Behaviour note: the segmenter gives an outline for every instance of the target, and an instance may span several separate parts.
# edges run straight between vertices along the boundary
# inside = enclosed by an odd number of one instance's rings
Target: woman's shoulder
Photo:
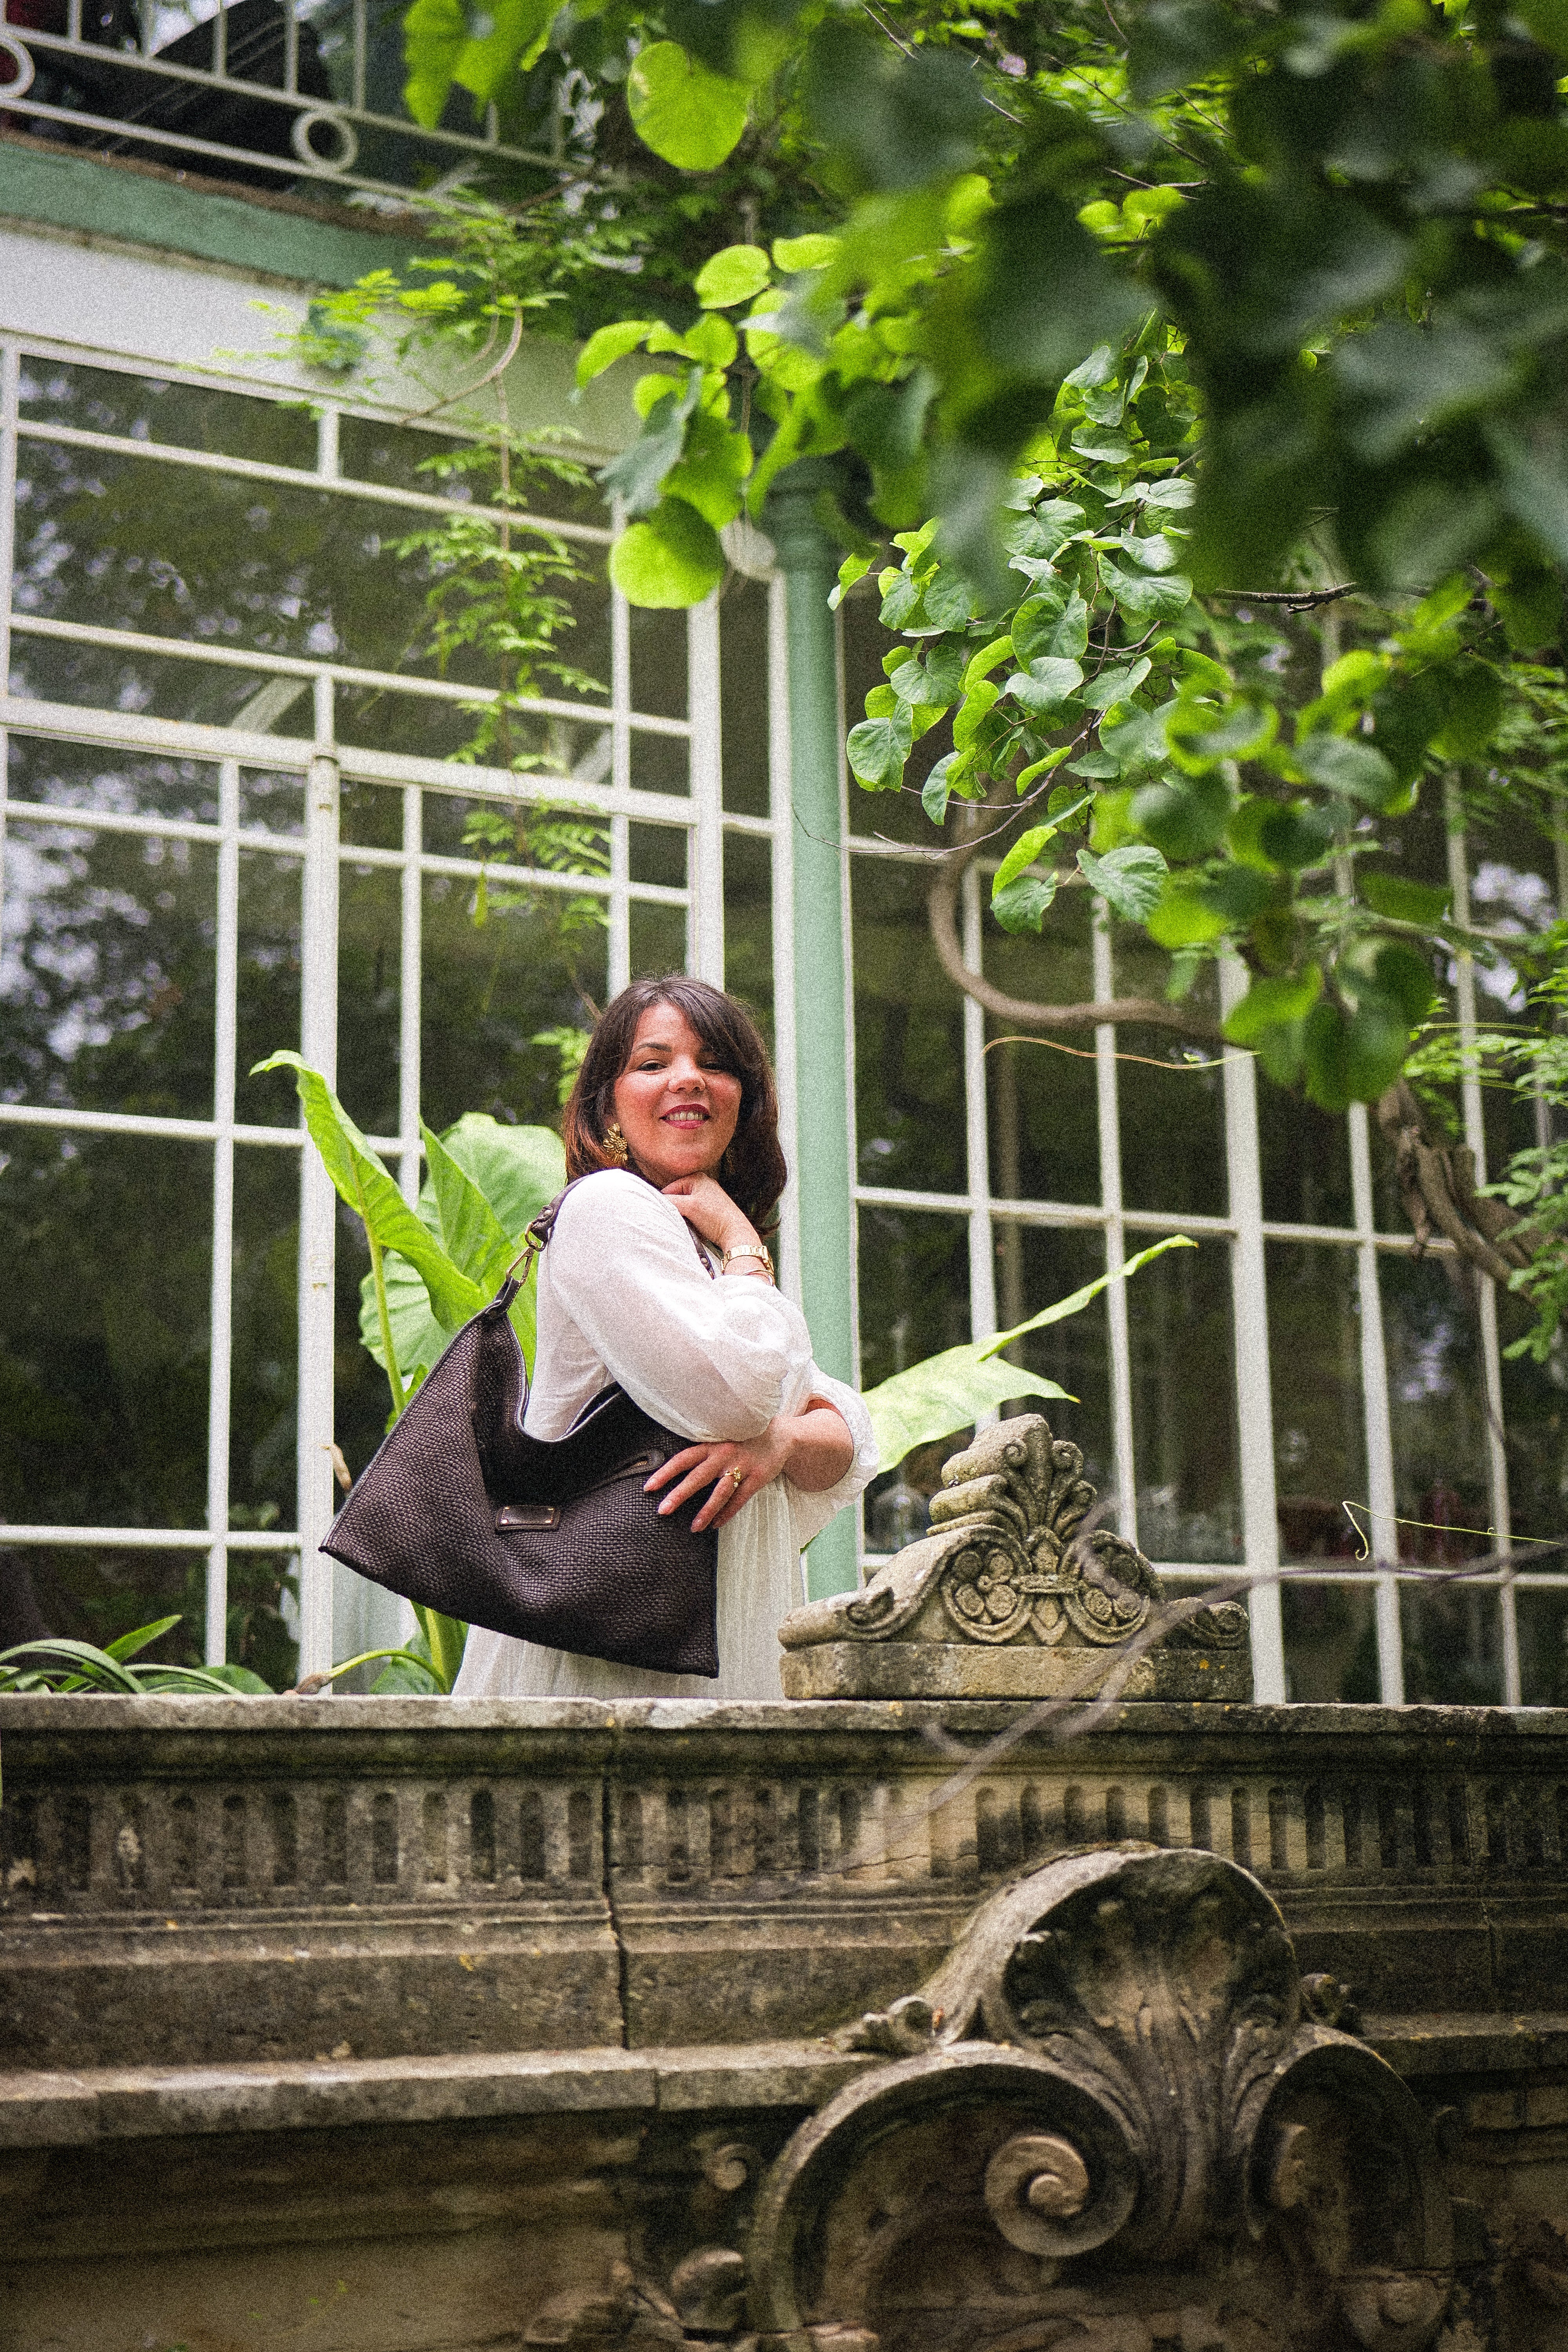
[[[633,1227],[647,1233],[665,1230],[673,1217],[678,1225],[683,1223],[673,1204],[630,1170],[608,1169],[594,1171],[571,1185],[559,1213],[556,1230],[563,1235],[587,1238],[606,1229]]]

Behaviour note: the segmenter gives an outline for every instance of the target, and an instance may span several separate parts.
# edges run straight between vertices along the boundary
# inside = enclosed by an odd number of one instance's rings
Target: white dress
[[[779,1698],[777,1623],[803,1600],[799,1553],[868,1484],[879,1465],[868,1414],[857,1392],[816,1368],[805,1318],[796,1306],[758,1276],[711,1279],[693,1245],[692,1230],[672,1202],[630,1171],[601,1171],[572,1190],[538,1265],[538,1349],[524,1428],[547,1442],[563,1438],[585,1403],[616,1380],[645,1412],[693,1440],[742,1440],[759,1435],[776,1414],[798,1412],[812,1393],[827,1398],[844,1417],[857,1448],[851,1468],[833,1488],[810,1494],[780,1477],[754,1496],[719,1534],[717,1580],[718,1678],[621,1667],[473,1627],[453,1695],[464,1697],[614,1697],[668,1695],[729,1700]]]

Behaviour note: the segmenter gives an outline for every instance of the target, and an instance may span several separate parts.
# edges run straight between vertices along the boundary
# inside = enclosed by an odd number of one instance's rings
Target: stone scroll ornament
[[[1045,1417],[1031,1413],[1000,1423],[948,1460],[931,1506],[931,1530],[879,1569],[862,1591],[808,1604],[786,1617],[780,1630],[783,1687],[789,1697],[1029,1696],[1097,1688],[1165,1598],[1148,1559],[1111,1528],[1097,1525],[1097,1490],[1084,1478],[1080,1448],[1054,1435]],[[1180,1622],[1131,1664],[1123,1696],[1242,1700],[1250,1696],[1247,1612],[1227,1600]]]
[[[580,2294],[539,2315],[528,2341],[596,2352],[723,2343],[736,2352],[1461,2352],[1472,2342],[1454,2287],[1453,2215],[1426,2117],[1392,2068],[1330,2018],[1347,2014],[1342,1987],[1300,1975],[1279,1911],[1249,1873],[1207,1853],[1122,1845],[1062,1857],[994,1895],[926,1987],[846,2031],[840,2044],[894,2058],[857,2077],[795,2132],[766,2172],[735,2244],[698,2246],[677,2262],[665,2290],[622,2277],[601,2297]]]

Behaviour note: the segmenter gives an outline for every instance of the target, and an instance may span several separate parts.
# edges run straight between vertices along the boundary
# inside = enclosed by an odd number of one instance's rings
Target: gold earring
[[[606,1128],[604,1139],[615,1165],[625,1167],[627,1163],[629,1155],[625,1137],[617,1122],[612,1120]]]

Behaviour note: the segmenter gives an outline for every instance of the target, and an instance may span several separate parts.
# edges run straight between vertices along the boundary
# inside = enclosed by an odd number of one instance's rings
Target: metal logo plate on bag
[[[513,1529],[546,1530],[554,1528],[560,1524],[561,1511],[559,1507],[545,1505],[514,1505],[502,1507],[496,1515],[495,1524],[498,1530]]]

